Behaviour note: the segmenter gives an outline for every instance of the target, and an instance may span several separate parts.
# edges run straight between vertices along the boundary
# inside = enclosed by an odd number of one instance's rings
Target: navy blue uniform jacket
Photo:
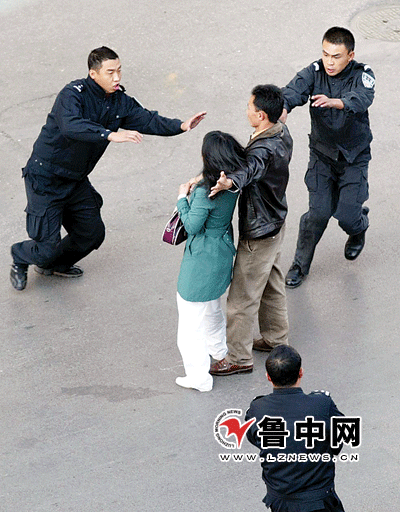
[[[58,95],[37,140],[34,145],[32,154],[24,170],[24,175],[30,173],[47,176],[58,176],[65,179],[78,181],[83,179],[91,172],[109,144],[107,138],[110,133],[120,129],[135,130],[145,134],[168,136],[182,133],[180,120],[162,117],[155,111],[146,110],[133,98],[127,95],[122,88],[109,95],[93,80],[89,77],[74,81],[64,87]]]
[[[372,135],[369,123],[368,109],[374,98],[375,77],[370,67],[352,60],[338,75],[331,77],[325,71],[322,60],[318,60],[299,72],[283,90],[284,98],[284,106],[289,113],[294,107],[304,105],[309,100],[310,96],[322,94],[330,98],[341,99],[344,104],[344,109],[316,107],[310,107],[311,125],[310,146],[336,161],[340,151],[348,162],[352,163],[360,152],[368,147],[372,139]]]
[[[335,464],[332,460],[324,463],[321,458],[318,462],[267,462],[268,453],[275,457],[279,454],[327,454],[331,456],[338,453],[340,449],[333,450],[330,446],[330,420],[332,416],[343,416],[329,395],[322,392],[314,392],[307,395],[298,386],[289,388],[274,388],[272,394],[258,397],[252,401],[246,415],[246,421],[255,416],[256,420],[247,433],[248,440],[260,449],[260,456],[265,459],[262,463],[263,473],[263,479],[267,487],[267,494],[264,500],[266,506],[274,505],[276,509],[280,510],[276,502],[288,497],[289,501],[282,510],[299,510],[306,511],[324,509],[322,498],[314,500],[317,491],[334,487]],[[262,449],[257,423],[261,421],[265,415],[269,417],[282,417],[286,422],[286,429],[291,433],[286,438],[286,448],[270,448]],[[315,448],[305,448],[305,439],[298,441],[294,439],[294,421],[305,421],[306,416],[312,416],[315,421],[325,421],[325,441],[315,440]],[[301,509],[295,508],[290,509],[290,503],[296,507],[296,503],[290,502],[290,495],[300,495],[300,500],[305,502]],[[309,509],[306,504],[308,500],[311,504]]]

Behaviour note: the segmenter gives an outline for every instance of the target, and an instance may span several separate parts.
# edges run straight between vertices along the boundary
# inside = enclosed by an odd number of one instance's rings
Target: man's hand
[[[312,103],[311,101],[311,106],[314,107],[331,108],[335,108],[340,110],[344,109],[344,105],[342,101],[343,100],[337,99],[329,98],[325,95],[319,94],[320,95],[315,95],[311,97]]]
[[[136,131],[128,130],[123,130],[116,132],[112,132],[108,135],[107,139],[112,142],[120,143],[127,142],[139,143],[143,140],[143,135],[140,133]]]
[[[220,174],[220,177],[215,186],[211,188],[211,193],[210,191],[209,197],[212,197],[221,191],[230,189],[232,187],[233,181],[224,174],[223,170]]]
[[[286,109],[284,108],[282,112],[282,114],[279,119],[279,121],[280,121],[285,124],[287,119],[288,113]]]
[[[183,123],[181,125],[181,129],[186,132],[189,131],[197,126],[202,120],[205,117],[206,113],[205,111],[198,113]]]

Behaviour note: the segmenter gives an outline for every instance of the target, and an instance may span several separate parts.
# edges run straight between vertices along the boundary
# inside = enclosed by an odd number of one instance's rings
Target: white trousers
[[[227,353],[226,336],[226,321],[224,313],[221,306],[221,298],[205,302],[191,302],[184,300],[177,292],[177,301],[179,317],[177,338],[177,342],[182,358],[186,375],[195,386],[202,387],[206,387],[212,385],[213,379],[209,373],[210,365],[210,355],[217,360],[223,359]]]

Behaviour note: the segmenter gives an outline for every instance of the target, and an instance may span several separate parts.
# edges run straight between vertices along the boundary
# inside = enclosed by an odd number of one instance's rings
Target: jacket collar
[[[108,96],[111,96],[104,91],[101,86],[100,86],[88,75],[86,79],[86,83],[88,87],[89,90],[94,94],[101,99],[103,99]]]
[[[250,139],[248,146],[261,139],[268,138],[272,137],[283,132],[283,124],[280,120],[268,129],[262,132],[255,137]]]
[[[273,393],[276,394],[292,394],[303,393],[303,391],[301,387],[289,387],[285,388],[273,388]]]
[[[338,74],[334,76],[329,76],[326,72],[323,65],[322,59],[319,61],[320,65],[329,79],[334,80],[339,80],[347,78],[352,71],[354,66],[356,62],[354,59],[350,61],[346,67]]]

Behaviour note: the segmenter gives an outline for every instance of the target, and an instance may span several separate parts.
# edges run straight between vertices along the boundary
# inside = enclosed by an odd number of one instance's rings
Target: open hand
[[[182,131],[189,131],[197,126],[202,120],[205,117],[206,113],[205,111],[198,113],[190,118],[188,120],[181,124],[181,127]]]
[[[232,187],[233,181],[224,174],[223,170],[220,174],[220,177],[217,182],[215,186],[211,188],[211,193],[210,191],[209,197],[213,197],[214,196],[221,191],[230,189]]]

